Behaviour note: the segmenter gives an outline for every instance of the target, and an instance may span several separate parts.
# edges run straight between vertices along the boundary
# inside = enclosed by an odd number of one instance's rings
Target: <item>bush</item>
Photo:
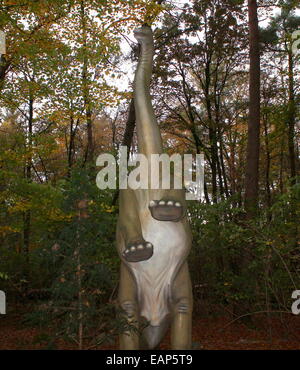
[[[299,185],[295,185],[289,192],[276,200],[270,210],[261,209],[259,214],[255,220],[246,220],[243,210],[235,207],[236,201],[234,197],[220,203],[212,205],[194,203],[190,205],[190,212],[193,234],[193,248],[189,259],[196,300],[211,304],[211,312],[222,305],[234,309],[239,306],[243,311],[272,310],[290,310],[292,291],[299,287],[299,243],[299,229],[297,220],[299,219]]]

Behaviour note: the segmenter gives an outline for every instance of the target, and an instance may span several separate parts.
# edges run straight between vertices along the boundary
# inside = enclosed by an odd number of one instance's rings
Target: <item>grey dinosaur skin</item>
[[[186,204],[183,190],[152,190],[133,190],[129,189],[120,191],[120,211],[117,229],[117,248],[121,260],[120,279],[118,299],[128,322],[138,325],[143,316],[149,323],[140,336],[136,331],[129,331],[120,335],[120,349],[152,349],[157,347],[171,324],[171,349],[191,349],[192,289],[186,258],[190,250],[192,237],[189,224],[186,215]],[[153,54],[153,35],[150,27],[144,26],[135,30],[135,37],[141,45],[141,53],[134,80],[134,95],[139,152],[144,154],[149,158],[151,154],[162,154],[162,140],[152,106],[150,94],[150,81],[152,72]]]

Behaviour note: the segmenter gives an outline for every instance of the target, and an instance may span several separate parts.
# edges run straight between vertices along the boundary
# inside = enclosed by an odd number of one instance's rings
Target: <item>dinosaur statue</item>
[[[120,349],[153,349],[157,347],[171,324],[171,349],[191,349],[192,289],[186,258],[190,250],[192,237],[186,213],[185,191],[172,188],[168,190],[162,189],[136,190],[128,189],[120,190],[119,209],[119,218],[117,228],[117,248],[121,260],[120,279],[118,299],[128,322],[139,323],[142,317],[146,319],[149,324],[143,330],[141,335],[131,330],[120,335]],[[134,96],[138,145],[139,152],[150,158],[150,154],[162,154],[162,140],[152,105],[150,94],[150,82],[152,70],[154,48],[152,32],[150,26],[143,26],[133,32],[141,47],[140,55],[134,81]]]

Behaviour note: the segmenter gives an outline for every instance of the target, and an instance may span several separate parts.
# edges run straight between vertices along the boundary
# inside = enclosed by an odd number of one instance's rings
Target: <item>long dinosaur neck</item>
[[[152,154],[160,154],[162,151],[162,142],[160,132],[151,102],[150,89],[150,81],[152,73],[153,54],[154,50],[153,43],[141,43],[141,51],[137,68],[135,75],[134,86],[134,96],[138,142],[139,152],[148,156]]]

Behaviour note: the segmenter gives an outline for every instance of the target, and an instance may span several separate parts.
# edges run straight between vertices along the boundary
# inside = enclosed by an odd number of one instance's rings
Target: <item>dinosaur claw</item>
[[[128,246],[122,254],[123,258],[128,262],[139,262],[147,260],[152,257],[153,253],[153,246],[151,243],[147,242],[142,242],[132,245]]]
[[[151,214],[153,218],[159,221],[172,221],[176,222],[180,220],[184,215],[184,212],[183,207],[179,201],[165,200],[156,201],[152,199],[149,203],[149,207]]]

